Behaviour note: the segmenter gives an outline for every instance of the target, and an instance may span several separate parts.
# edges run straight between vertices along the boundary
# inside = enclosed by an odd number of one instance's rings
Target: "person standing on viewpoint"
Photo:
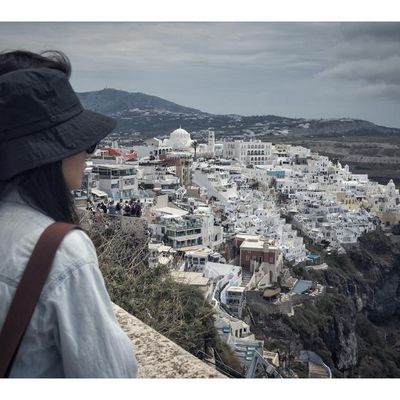
[[[115,120],[84,109],[69,82],[71,68],[68,58],[60,52],[51,51],[38,54],[25,51],[0,52],[0,258],[0,332],[3,325],[16,289],[36,243],[45,229],[55,222],[79,223],[70,191],[81,187],[86,161],[95,150],[97,143],[115,128]],[[134,378],[138,372],[132,343],[119,326],[99,268],[95,249],[89,237],[81,230],[74,230],[66,235],[58,248],[47,279],[10,371],[9,377],[81,377]]]

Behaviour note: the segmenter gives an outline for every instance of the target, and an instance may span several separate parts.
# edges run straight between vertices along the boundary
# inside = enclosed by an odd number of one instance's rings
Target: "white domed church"
[[[172,148],[174,150],[190,150],[191,148],[192,140],[190,134],[185,130],[180,127],[172,132],[169,139],[165,139],[163,144],[168,146]]]

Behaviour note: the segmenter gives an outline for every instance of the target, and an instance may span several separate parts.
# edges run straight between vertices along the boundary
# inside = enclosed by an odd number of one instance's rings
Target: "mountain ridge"
[[[111,88],[104,88],[104,89],[97,91],[82,92],[78,94],[82,102],[89,105],[92,108],[96,108],[100,112],[110,114],[127,109],[136,108],[137,106],[151,108],[162,108],[163,106],[173,112],[197,113],[202,111],[199,110],[182,106],[157,96],[147,94],[140,92],[132,92]],[[111,97],[117,100],[109,103]],[[96,105],[96,101],[101,103]]]
[[[140,135],[146,138],[152,135],[164,135],[181,125],[187,130],[194,133],[212,128],[218,137],[224,137],[247,136],[263,138],[269,136],[362,136],[383,136],[400,135],[400,129],[377,125],[369,121],[347,117],[322,119],[300,118],[293,118],[269,114],[245,116],[237,114],[212,114],[194,108],[186,107],[160,97],[146,94],[141,92],[130,92],[110,88],[106,88],[99,91],[77,93],[85,108],[111,116],[117,119],[117,125],[116,132]]]

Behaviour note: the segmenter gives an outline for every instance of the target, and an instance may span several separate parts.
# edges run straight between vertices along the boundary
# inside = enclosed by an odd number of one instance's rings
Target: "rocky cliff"
[[[348,249],[346,255],[331,255],[325,258],[330,267],[327,271],[309,272],[299,268],[292,272],[306,279],[313,279],[327,286],[327,293],[318,300],[308,300],[295,308],[295,315],[291,317],[275,315],[268,315],[258,312],[253,313],[250,306],[249,313],[252,317],[254,331],[266,340],[266,345],[283,353],[294,355],[301,349],[312,350],[321,356],[326,364],[331,367],[334,377],[400,377],[400,237],[386,234],[380,230],[365,235],[360,239],[359,244]]]

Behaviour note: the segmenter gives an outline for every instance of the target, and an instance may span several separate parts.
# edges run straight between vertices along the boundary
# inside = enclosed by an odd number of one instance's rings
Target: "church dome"
[[[173,150],[184,149],[189,149],[191,146],[192,140],[189,133],[185,130],[181,128],[179,128],[175,130],[170,134],[170,138],[168,142],[169,146],[171,146]]]
[[[393,179],[390,179],[390,180],[387,185],[389,187],[393,187],[394,189],[395,185],[393,181]]]

